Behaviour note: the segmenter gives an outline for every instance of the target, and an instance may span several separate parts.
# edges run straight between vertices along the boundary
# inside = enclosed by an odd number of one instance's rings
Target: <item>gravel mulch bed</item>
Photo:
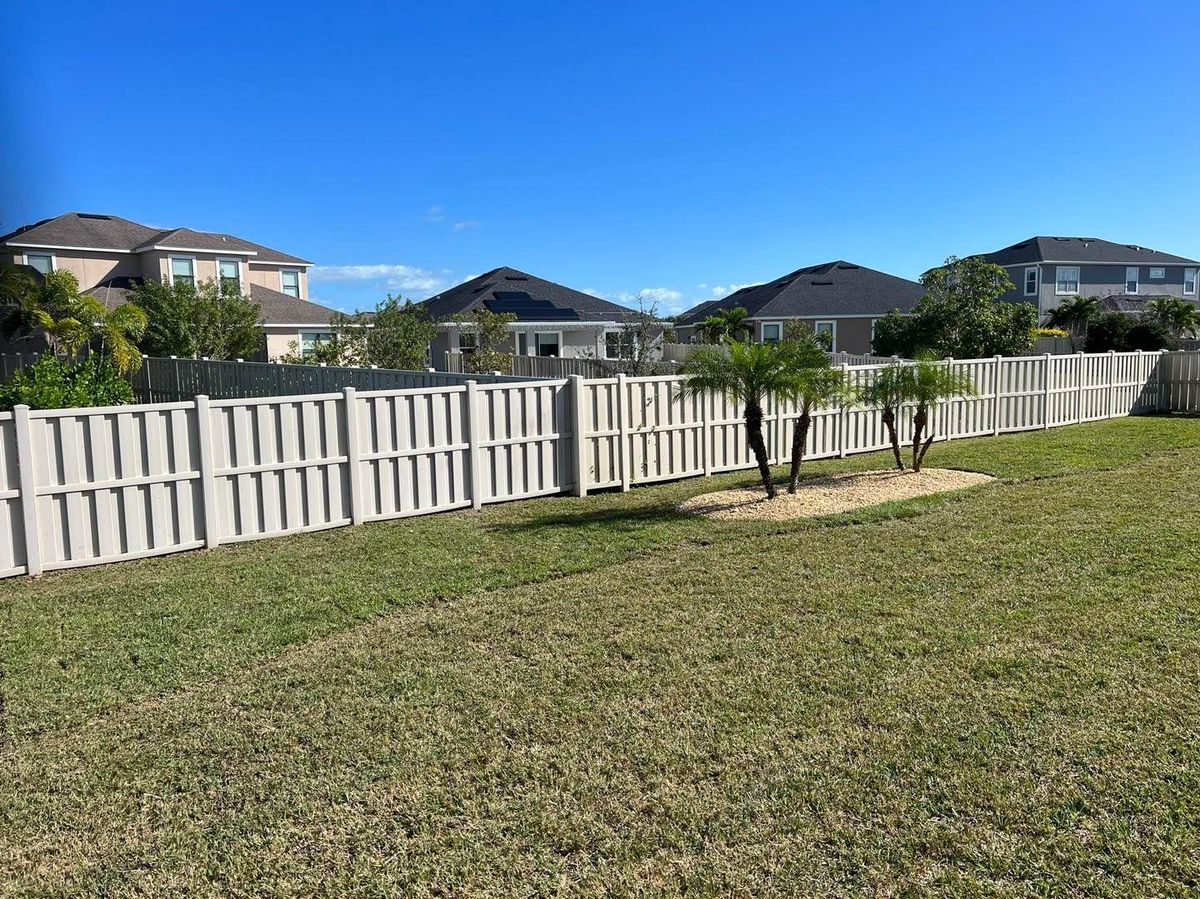
[[[842,513],[882,503],[971,487],[993,481],[993,477],[984,474],[946,469],[925,469],[918,473],[893,470],[844,474],[801,481],[796,494],[786,494],[783,484],[776,499],[767,500],[761,487],[719,491],[700,495],[687,500],[679,506],[679,511],[724,520],[755,520],[778,521]]]

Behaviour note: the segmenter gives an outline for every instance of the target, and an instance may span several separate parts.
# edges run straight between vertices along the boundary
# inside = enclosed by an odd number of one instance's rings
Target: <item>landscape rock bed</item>
[[[761,486],[713,492],[690,498],[679,506],[680,512],[703,515],[720,520],[753,520],[780,521],[843,513],[883,503],[973,487],[996,480],[989,475],[948,469],[925,469],[919,472],[893,470],[835,475],[800,481],[796,494],[787,494],[783,485],[777,498],[768,500]]]

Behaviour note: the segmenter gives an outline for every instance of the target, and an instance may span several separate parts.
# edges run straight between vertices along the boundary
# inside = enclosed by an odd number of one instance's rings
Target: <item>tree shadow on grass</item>
[[[560,528],[599,528],[616,531],[639,531],[653,525],[688,519],[692,516],[677,511],[676,502],[665,500],[652,505],[633,508],[606,508],[593,510],[577,509],[538,515],[519,522],[509,522],[493,524],[489,529],[508,532],[521,531],[535,531]]]

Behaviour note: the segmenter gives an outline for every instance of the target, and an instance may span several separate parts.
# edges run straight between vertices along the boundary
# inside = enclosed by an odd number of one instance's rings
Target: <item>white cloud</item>
[[[434,205],[429,208],[424,217],[426,221],[435,222],[439,222],[445,220],[445,208],[440,205]]]
[[[479,227],[481,223],[475,220],[465,220],[456,222],[452,226],[452,230],[456,232]]]
[[[720,299],[746,287],[756,286],[766,282],[747,282],[747,283],[724,285],[713,285],[711,289],[711,299]],[[704,289],[709,285],[701,284],[697,288]]]
[[[445,284],[445,280],[430,270],[402,264],[364,264],[358,265],[315,266],[310,271],[310,279],[315,282],[374,281],[384,281],[386,287],[399,290],[432,291],[439,289]]]

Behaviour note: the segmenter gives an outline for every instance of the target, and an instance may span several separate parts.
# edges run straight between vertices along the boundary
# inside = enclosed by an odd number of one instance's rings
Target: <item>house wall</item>
[[[37,254],[51,254],[54,258],[55,270],[66,270],[72,272],[78,281],[81,290],[87,290],[112,277],[142,277],[142,267],[138,256],[133,254],[106,254],[101,252],[45,250],[31,248],[27,250],[18,248],[10,254],[6,252],[4,261],[10,261],[16,264],[23,264],[25,252]]]
[[[265,265],[249,262],[248,282],[262,286],[278,292],[282,292],[281,271],[286,269],[299,271],[300,299],[309,300],[308,276],[307,269],[301,266],[275,265]]]
[[[1036,302],[1042,315],[1057,307],[1063,298],[1056,293],[1057,263],[1039,263],[1040,286],[1036,297],[1024,297],[1024,265],[1005,267],[1018,288],[1003,295],[1002,300],[1013,302]],[[1080,295],[1102,297],[1125,293],[1126,264],[1094,264],[1080,264]],[[1165,278],[1153,280],[1149,278],[1150,265],[1138,264],[1139,274],[1138,296],[1183,296],[1184,270],[1193,266],[1174,265],[1156,266],[1165,268]],[[1197,301],[1196,294],[1184,298]]]

